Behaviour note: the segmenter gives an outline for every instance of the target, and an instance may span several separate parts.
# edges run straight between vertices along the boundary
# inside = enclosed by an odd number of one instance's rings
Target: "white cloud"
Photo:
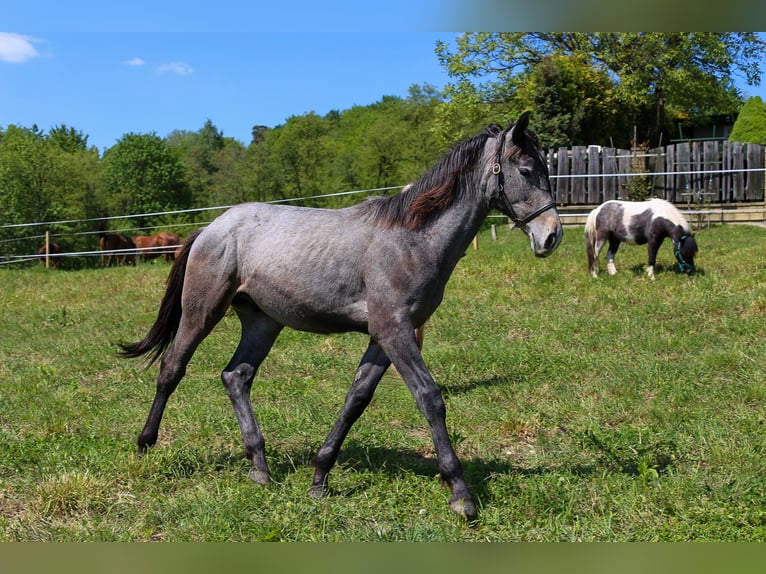
[[[40,55],[33,45],[38,39],[26,35],[6,32],[0,32],[0,61],[12,63],[23,63]]]
[[[125,61],[124,64],[129,66],[136,67],[142,66],[146,63],[145,62],[142,58],[138,57],[133,58]]]
[[[181,75],[187,75],[192,73],[193,71],[192,67],[185,63],[181,62],[172,62],[170,63],[164,64],[158,67],[157,71],[160,73],[171,73]]]

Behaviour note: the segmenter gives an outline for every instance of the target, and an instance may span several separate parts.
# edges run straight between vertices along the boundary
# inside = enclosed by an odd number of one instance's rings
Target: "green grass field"
[[[595,281],[587,275],[581,228],[567,228],[562,246],[548,260],[535,260],[522,233],[499,228],[497,242],[482,232],[478,251],[469,250],[452,277],[442,306],[427,325],[424,355],[446,398],[449,430],[480,508],[480,522],[471,528],[448,509],[449,491],[439,483],[428,426],[396,373],[387,373],[367,411],[352,430],[330,479],[333,495],[317,501],[307,496],[313,470],[309,461],[335,421],[367,339],[358,334],[328,337],[285,331],[264,364],[253,387],[252,400],[266,438],[273,483],[265,488],[249,481],[238,426],[219,376],[238,342],[239,322],[231,313],[202,344],[166,412],[157,446],[143,459],[136,457],[135,442],[153,398],[156,369],[116,357],[116,342],[141,339],[153,321],[169,267],[161,263],[124,268],[72,271],[2,270],[0,278],[0,541],[679,541],[694,540],[763,541],[766,537],[766,347],[766,228],[728,225],[699,230],[698,274],[690,277],[675,274],[670,244],[661,248],[654,282],[643,274],[646,249],[624,245],[617,258],[618,276],[608,277],[602,255],[601,274]]]

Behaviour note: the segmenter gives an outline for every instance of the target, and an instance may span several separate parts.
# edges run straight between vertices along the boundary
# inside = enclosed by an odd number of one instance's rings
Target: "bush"
[[[741,110],[729,137],[729,141],[736,142],[762,144],[766,144],[766,105],[760,97],[756,96],[747,100]]]

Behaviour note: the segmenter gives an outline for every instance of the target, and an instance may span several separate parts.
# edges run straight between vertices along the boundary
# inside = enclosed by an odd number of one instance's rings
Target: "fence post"
[[[45,235],[45,268],[49,270],[50,258],[50,238],[49,231],[46,230]]]

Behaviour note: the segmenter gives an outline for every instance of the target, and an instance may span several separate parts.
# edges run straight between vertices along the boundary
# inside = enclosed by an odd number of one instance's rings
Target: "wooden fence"
[[[716,140],[677,143],[645,151],[628,150],[595,146],[552,149],[547,152],[555,200],[560,205],[596,205],[611,199],[636,199],[630,196],[631,188],[635,189],[636,178],[642,178],[650,196],[661,197],[675,203],[744,203],[764,201],[764,175],[766,146]]]

